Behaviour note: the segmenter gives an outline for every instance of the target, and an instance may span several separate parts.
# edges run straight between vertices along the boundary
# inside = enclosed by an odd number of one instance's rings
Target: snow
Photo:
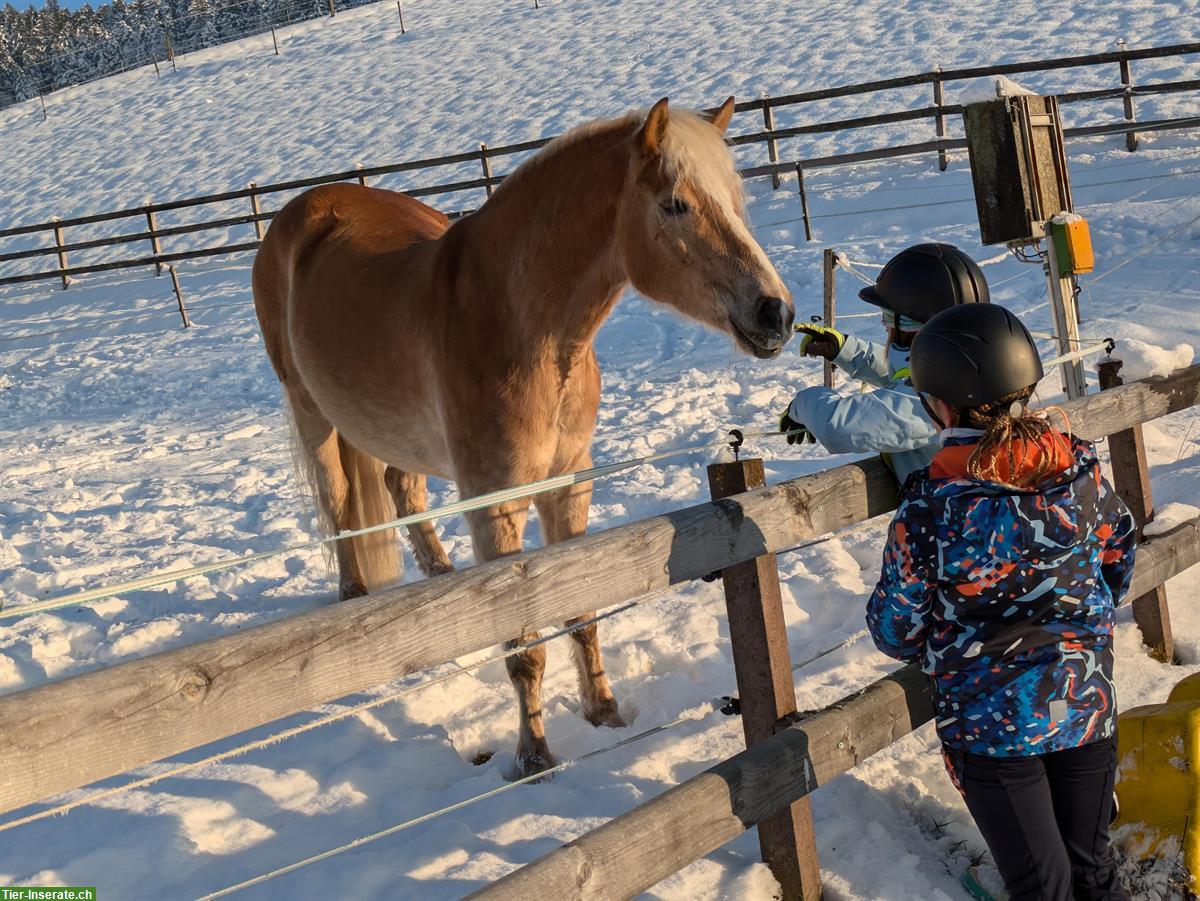
[[[1154,519],[1144,527],[1143,532],[1144,536],[1153,536],[1163,534],[1190,520],[1200,517],[1200,508],[1189,504],[1177,502],[1172,502],[1155,509],[1154,514]]]
[[[1132,338],[1121,338],[1116,341],[1116,347],[1109,358],[1123,361],[1119,374],[1123,382],[1127,383],[1156,376],[1164,376],[1175,370],[1190,365],[1194,358],[1194,349],[1191,344],[1181,343],[1170,346],[1160,346]]]
[[[964,106],[977,103],[994,101],[1006,97],[1024,95],[1033,95],[1037,93],[1024,87],[1003,75],[983,77],[962,82],[956,98],[957,103]]]
[[[536,138],[670,94],[673,103],[700,105],[931,70],[1106,50],[1121,33],[1137,47],[1177,43],[1179,22],[1196,20],[1198,0],[1166,9],[1142,0],[1092,13],[1077,1],[1067,27],[1030,0],[942,6],[935,17],[917,0],[789,7],[787,27],[768,0],[706,5],[600,0],[498,5],[477,0],[410,0],[401,37],[393,5],[377,4],[280,31],[279,57],[266,36],[179,58],[179,73],[143,70],[48,96],[46,123],[36,102],[0,111],[6,166],[0,168],[0,227],[337,170]],[[0,589],[6,609],[95,585],[311,539],[317,527],[292,472],[285,419],[250,306],[248,257],[178,267],[194,329],[182,330],[169,281],[148,270],[83,276],[65,293],[53,282],[0,290]],[[105,898],[193,898],[501,786],[516,734],[513,698],[505,670],[492,649],[101,784],[145,777],[407,687],[400,699],[277,744],[0,834],[0,884],[98,884]],[[713,712],[560,773],[243,891],[241,897],[457,898],[646,800],[742,748],[738,720]],[[1200,213],[1196,133],[1153,132],[1129,155],[1120,136],[1069,143],[1075,205],[1090,221],[1102,281],[1081,281],[1082,336],[1164,347],[1200,344],[1197,241],[1181,227]],[[1054,330],[1040,270],[980,246],[966,155],[956,151],[944,173],[926,156],[805,174],[816,241],[806,243],[793,182],[748,184],[754,230],[794,294],[799,318],[821,312],[821,248],[877,267],[910,243],[947,240],[985,261],[994,299],[1019,313],[1032,329]],[[593,451],[598,464],[721,439],[728,428],[770,429],[797,388],[821,383],[821,365],[789,352],[767,363],[739,356],[726,340],[630,294],[599,333],[603,402]],[[186,583],[0,623],[0,691],[12,692],[323,606],[336,590],[317,550],[289,553]],[[943,770],[931,727],[920,729],[812,795],[827,895],[841,899],[963,899],[959,878],[984,844]],[[720,584],[697,582],[657,595],[600,625],[607,667],[631,730],[596,730],[581,719],[568,641],[551,641],[544,693],[552,749],[569,760],[734,692],[732,660]],[[844,643],[796,673],[801,710],[835,702],[896,668],[856,634],[878,569],[886,516],[778,558],[792,660],[801,661]],[[1162,702],[1176,680],[1200,669],[1200,613],[1195,569],[1166,586],[1182,665],[1168,668],[1145,657],[1129,609],[1121,610],[1116,635],[1121,705]],[[705,500],[710,448],[597,483],[591,528],[605,528]],[[751,831],[645,893],[660,899],[767,899],[776,890]],[[1144,426],[1158,513],[1198,499],[1200,434],[1195,409]],[[931,140],[929,121],[780,141],[785,159]],[[777,111],[777,128],[929,104],[928,86]],[[812,446],[751,438],[745,453],[763,456],[771,483],[847,461]],[[1116,66],[1025,77],[1041,93],[1113,87]],[[1138,83],[1200,77],[1195,58],[1138,62]],[[1140,97],[1139,118],[1191,115],[1194,93]],[[1069,125],[1098,124],[1122,117],[1118,102],[1063,106]],[[469,539],[461,518],[438,523],[456,566],[470,563]],[[852,275],[839,272],[839,315],[864,313]],[[848,331],[881,338],[876,318],[846,320]],[[68,230],[79,241],[113,232],[100,224]],[[1043,403],[1062,396],[1053,373],[1038,390]],[[453,485],[433,483],[431,503],[455,500]],[[760,145],[737,150],[742,164],[766,162]],[[377,180],[391,189],[422,183],[404,173]],[[445,181],[478,177],[477,165],[445,170]],[[201,236],[165,239],[167,251],[199,246]],[[159,216],[160,228],[197,220],[196,213]],[[762,119],[740,115],[734,133],[759,130]],[[94,262],[112,253],[83,250],[71,261]],[[246,214],[240,201],[204,215]],[[449,210],[469,199],[433,198]]]

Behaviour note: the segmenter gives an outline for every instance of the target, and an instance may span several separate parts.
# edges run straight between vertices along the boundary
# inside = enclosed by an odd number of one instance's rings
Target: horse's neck
[[[519,170],[475,216],[471,246],[478,251],[475,263],[487,286],[488,302],[504,305],[499,312],[523,332],[521,338],[528,346],[552,347],[559,356],[572,357],[587,350],[627,281],[616,246],[616,215],[629,158],[624,132],[601,132],[578,140]]]

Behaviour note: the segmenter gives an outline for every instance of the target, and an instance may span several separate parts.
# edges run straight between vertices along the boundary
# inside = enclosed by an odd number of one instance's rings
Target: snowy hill
[[[1031,1],[956,5],[874,0],[818,6],[593,0],[533,3],[406,2],[403,37],[392,5],[379,4],[291,28],[274,57],[268,35],[182,57],[178,73],[135,72],[51,95],[47,122],[32,104],[0,110],[0,227],[302,176],[545,136],[667,96],[691,106],[951,67],[1102,51],[1122,37],[1134,48],[1194,40],[1200,3],[1070,4],[1056,20]],[[52,282],[0,291],[0,588],[6,609],[76,589],[306,539],[317,530],[293,476],[279,394],[250,306],[248,257],[180,268],[195,328],[180,330],[168,280],[148,271],[84,277],[65,294]],[[0,834],[0,884],[98,885],[104,899],[186,898],[208,893],[501,785],[517,722],[504,665],[495,661],[285,743]],[[741,724],[716,712],[575,767],[548,784],[527,786],[241,892],[241,897],[457,898],[739,750]],[[1148,134],[1133,155],[1118,136],[1070,144],[1075,204],[1090,220],[1099,266],[1082,291],[1083,336],[1200,346],[1200,132]],[[603,399],[594,452],[599,463],[707,441],[731,424],[768,429],[796,388],[820,381],[820,368],[790,352],[767,364],[737,355],[727,341],[630,295],[600,333]],[[289,555],[172,587],[0,623],[0,692],[17,690],[327,604],[335,588],[316,551]],[[827,893],[839,899],[960,899],[959,874],[982,841],[943,771],[926,727],[813,795]],[[808,182],[817,241],[805,243],[794,182],[749,184],[755,231],[795,295],[798,317],[819,312],[823,246],[872,264],[923,238],[953,242],[983,261],[999,253],[980,246],[965,154],[939,174],[933,156],[818,172]],[[732,692],[733,675],[720,586],[699,582],[654,598],[600,626],[610,677],[638,732]],[[877,567],[884,522],[879,521],[779,559],[793,658],[801,661],[857,632]],[[1117,632],[1121,705],[1161,701],[1175,680],[1200,668],[1200,589],[1194,569],[1168,585],[1183,666],[1169,670],[1146,660],[1127,610]],[[703,452],[597,483],[591,527],[607,527],[706,499]],[[751,832],[647,893],[658,898],[770,898],[775,886]],[[1146,426],[1156,501],[1198,503],[1200,428],[1195,410]],[[551,644],[545,691],[551,746],[570,759],[620,738],[577,717],[574,669],[562,641]],[[859,641],[798,672],[800,707],[826,705],[893,669],[893,663]],[[1045,332],[1051,324],[1039,271],[1010,258],[986,268],[994,296]],[[930,122],[785,142],[786,159],[932,138]],[[829,101],[778,117],[778,126],[928,104],[926,87],[895,95]],[[773,481],[846,461],[768,440],[754,445]],[[1031,88],[1084,90],[1115,85],[1116,68],[1021,78]],[[1200,58],[1134,63],[1137,81],[1200,77]],[[1139,100],[1140,118],[1195,115],[1196,93]],[[465,524],[454,518],[439,524],[456,565],[471,561]],[[1067,107],[1069,125],[1115,120],[1120,102]],[[867,313],[846,273],[839,282],[842,315]],[[877,318],[844,319],[845,328],[876,336]],[[243,736],[180,758],[194,760],[246,740]],[[313,718],[307,714],[250,734],[252,739]],[[766,161],[759,145],[738,152],[743,163]],[[452,486],[434,484],[433,504],[455,498]],[[761,120],[739,115],[734,132],[757,130]],[[452,664],[407,683],[455,672]]]

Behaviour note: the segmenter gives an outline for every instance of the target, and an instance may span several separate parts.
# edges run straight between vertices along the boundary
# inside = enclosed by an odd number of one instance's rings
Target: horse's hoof
[[[619,713],[617,702],[611,698],[597,704],[590,710],[585,710],[584,717],[595,727],[605,726],[612,728],[625,728],[628,724]]]
[[[339,601],[343,601],[364,596],[368,593],[366,587],[360,582],[356,580],[348,580],[341,583],[339,587]]]
[[[556,765],[556,760],[543,743],[541,750],[533,750],[519,751],[515,754],[511,780],[513,781],[530,777],[542,773]],[[554,774],[533,781],[539,782],[552,779]]]

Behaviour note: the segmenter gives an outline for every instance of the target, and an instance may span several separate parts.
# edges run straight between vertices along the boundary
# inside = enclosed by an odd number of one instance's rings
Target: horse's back
[[[355,297],[366,299],[380,296],[370,283],[378,280],[380,288],[395,286],[397,272],[407,265],[405,250],[440,238],[450,223],[445,215],[413,198],[392,191],[351,184],[338,183],[311,188],[289,201],[273,218],[254,260],[252,281],[254,299],[267,350],[278,375],[286,382],[289,368],[287,345],[288,321],[298,313],[331,303],[343,304]]]

